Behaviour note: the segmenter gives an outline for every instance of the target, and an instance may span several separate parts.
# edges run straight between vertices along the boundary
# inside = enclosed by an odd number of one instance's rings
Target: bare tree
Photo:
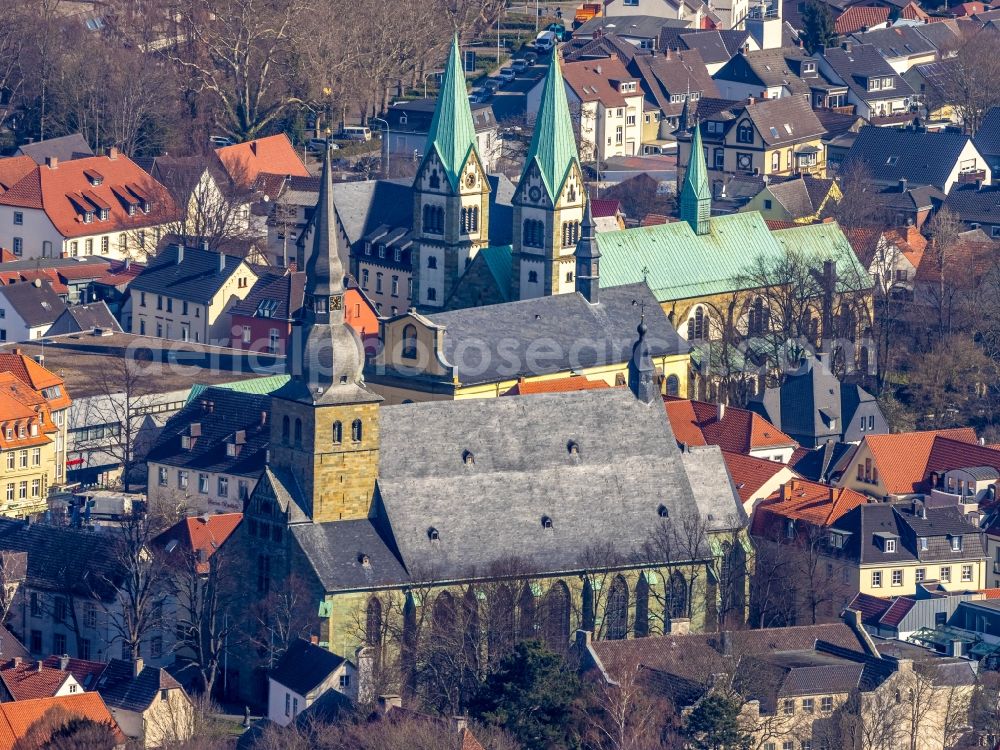
[[[666,699],[657,695],[644,681],[643,668],[638,662],[625,663],[615,671],[614,682],[602,679],[591,684],[587,692],[584,716],[584,746],[590,750],[659,750],[670,746],[664,742],[664,725],[674,717],[674,708]]]
[[[23,552],[4,551],[0,553],[0,627],[6,621],[15,597],[25,581],[27,568],[27,553]]]
[[[1000,31],[987,26],[982,28],[964,30],[959,40],[942,54],[946,57],[940,66],[942,74],[940,94],[945,103],[951,104],[967,132],[974,135],[990,109],[1000,105],[1000,92],[995,82],[1000,78],[1000,57],[995,53],[1000,46]]]

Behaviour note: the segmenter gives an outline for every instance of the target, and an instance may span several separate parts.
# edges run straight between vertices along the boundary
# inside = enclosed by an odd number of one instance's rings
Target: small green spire
[[[708,181],[707,169],[700,130],[700,124],[695,122],[688,167],[686,171],[680,197],[680,218],[688,223],[697,235],[708,234],[711,212],[711,194]]]
[[[459,176],[470,152],[475,149],[476,135],[466,85],[458,39],[455,35],[442,81],[442,85],[428,135],[428,155],[432,146],[442,163],[453,189],[458,190]]]
[[[563,80],[557,54],[554,49],[551,59],[531,142],[522,174],[522,182],[533,162],[537,164],[550,199],[555,203],[573,163],[580,163]]]

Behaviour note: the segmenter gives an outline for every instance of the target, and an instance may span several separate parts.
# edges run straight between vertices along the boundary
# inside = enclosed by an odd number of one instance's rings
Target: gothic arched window
[[[296,418],[294,428],[294,443],[296,447],[301,447],[302,443],[302,422],[300,418]]]
[[[282,439],[285,444],[288,444],[290,436],[290,420],[287,415],[282,418]]]
[[[649,614],[648,610],[649,602],[649,585],[645,573],[641,573],[635,589],[635,611],[634,634],[637,638],[649,636]]]
[[[352,440],[355,442],[360,442],[362,439],[362,423],[360,419],[355,419],[352,424]]]
[[[335,444],[342,444],[342,439],[343,429],[341,421],[335,421],[332,426],[332,442]]]
[[[737,141],[740,143],[753,143],[754,139],[754,130],[752,125],[748,120],[744,120],[739,123],[737,131]]]
[[[687,328],[687,340],[692,341],[701,340],[706,338],[706,325],[705,316],[703,307],[699,305],[695,309],[688,321]]]
[[[570,597],[568,588],[562,580],[555,582],[547,593],[543,601],[543,619],[541,628],[543,638],[549,649],[556,653],[562,653],[567,647],[570,635]]]
[[[606,606],[606,638],[612,640],[621,640],[626,638],[628,630],[628,618],[629,596],[628,586],[624,578],[619,574],[612,583]]]
[[[675,571],[670,575],[667,590],[665,613],[667,620],[672,619],[687,617],[687,583],[683,574],[679,571]]]
[[[675,375],[671,374],[666,379],[666,394],[669,396],[679,396],[679,378]]]
[[[440,188],[441,180],[436,168],[432,170],[428,182],[430,188],[435,190]]]
[[[381,644],[382,640],[382,604],[377,598],[373,597],[369,600],[366,611],[365,641],[370,646],[377,646]]]
[[[417,331],[415,325],[409,324],[404,327],[402,334],[402,349],[401,356],[406,359],[416,359],[417,355]]]

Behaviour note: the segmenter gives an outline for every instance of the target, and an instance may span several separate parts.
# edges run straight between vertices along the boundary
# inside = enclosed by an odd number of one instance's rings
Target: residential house
[[[838,485],[852,488],[877,499],[906,499],[925,490],[925,471],[932,448],[938,439],[946,439],[972,445],[976,443],[975,432],[970,428],[957,428],[946,430],[925,431],[895,434],[872,434],[865,436],[857,446],[840,461]]]
[[[643,130],[643,92],[636,77],[631,74],[620,60],[611,57],[601,60],[570,62],[562,67],[570,110],[580,118],[580,136],[585,160],[599,159],[603,161],[616,156],[635,156],[641,153]]]
[[[4,489],[2,514],[9,517],[27,518],[46,511],[50,484],[57,484],[56,435],[62,437],[65,428],[55,423],[47,400],[43,395],[23,382],[10,372],[1,372],[0,378],[0,460],[5,470]]]
[[[724,30],[672,29],[666,28],[661,33],[661,49],[676,48],[699,51],[708,73],[714,75],[733,57],[742,52],[759,50],[761,47],[748,30]]]
[[[44,165],[48,159],[53,158],[64,161],[94,157],[95,153],[81,133],[74,133],[68,135],[36,141],[31,143],[22,144],[15,152],[15,156],[26,156],[30,158],[38,165]]]
[[[851,41],[844,41],[840,47],[828,48],[818,57],[820,73],[831,82],[847,86],[846,101],[834,106],[854,105],[854,113],[868,119],[908,115],[913,92],[910,87],[881,55],[873,45],[855,43]]]
[[[260,138],[246,142],[218,148],[214,151],[233,185],[252,186],[262,175],[272,175],[306,177],[311,176],[286,135],[282,133],[277,135]]]
[[[58,669],[45,666],[43,662],[27,661],[16,657],[0,665],[0,702],[16,701],[63,696],[84,693],[84,688],[71,673]]]
[[[45,335],[50,336],[99,330],[103,331],[122,332],[122,328],[103,300],[95,303],[72,305],[67,307],[59,317],[52,324]]]
[[[855,445],[828,440],[817,448],[809,449],[800,447],[793,455],[790,464],[795,471],[804,479],[824,484],[831,484],[837,471],[838,463],[846,454],[854,449]]]
[[[739,210],[759,212],[765,220],[787,222],[793,224],[810,224],[819,221],[832,213],[842,196],[840,188],[835,180],[816,177],[811,174],[804,174],[785,180],[770,179],[761,191]]]
[[[890,8],[886,6],[858,4],[847,8],[836,17],[834,23],[834,29],[838,35],[843,36],[878,28],[885,28],[889,22]]]
[[[158,535],[153,541],[154,546],[164,550],[166,555],[171,556],[182,566],[193,565],[200,576],[208,576],[211,569],[211,558],[222,546],[242,520],[242,513],[219,513],[190,516],[179,521]]]
[[[660,54],[637,54],[627,64],[629,72],[638,77],[645,96],[642,133],[642,143],[647,144],[669,144],[673,133],[680,125],[686,102],[696,102],[705,97],[719,98],[719,90],[712,79],[698,50],[672,50],[668,48]]]
[[[954,186],[944,203],[944,207],[956,215],[968,229],[980,229],[994,240],[1000,240],[1000,185],[982,185],[975,182]]]
[[[920,267],[927,241],[914,225],[909,225],[900,231],[896,229],[881,231],[873,228],[859,227],[851,230],[848,235],[852,245],[860,260],[869,270],[879,294],[893,297],[902,300],[913,300],[917,271]]]
[[[26,258],[50,258],[100,255],[118,259],[133,258],[141,260],[154,251],[160,235],[177,217],[177,210],[168,190],[127,157],[112,148],[107,156],[98,156],[62,162],[51,156],[45,164],[40,164],[0,196],[0,245],[10,248],[16,256]]]
[[[120,562],[115,557],[114,545],[107,541],[114,530],[104,532],[42,524],[26,524],[20,520],[0,519],[0,548],[8,552],[27,553],[26,577],[14,594],[9,626],[23,641],[33,657],[42,658],[50,654],[67,655],[82,659],[102,661],[118,656],[131,658],[117,633],[115,623],[122,623],[122,604],[111,582],[121,575]],[[173,629],[150,629],[141,643],[141,656],[158,667],[173,663]]]
[[[908,233],[910,225],[919,231],[935,211],[944,203],[946,196],[940,189],[931,185],[912,184],[908,179],[902,178],[895,184],[885,185],[872,194],[872,198],[892,223],[899,227],[906,227]]]
[[[723,450],[723,454],[729,474],[747,514],[751,515],[756,507],[761,501],[770,496],[784,484],[800,476],[797,471],[788,465],[768,459],[756,458],[748,455]]]
[[[757,414],[741,408],[686,399],[666,397],[664,402],[672,429],[680,445],[718,445],[725,451],[768,460],[781,464],[787,464],[797,446],[796,442]]]
[[[821,140],[825,130],[812,110],[808,95],[799,94],[776,99],[758,100],[750,98],[744,103],[700,122],[701,135],[705,145],[705,156],[713,179],[719,179],[719,173],[736,173],[760,175],[789,175],[797,173],[825,173],[825,154]],[[679,164],[687,168],[691,147],[691,136],[679,133]]]
[[[745,100],[751,97],[761,99],[773,99],[807,93],[812,101],[812,83],[820,84],[822,80],[819,75],[817,59],[798,47],[792,48],[766,49],[739,53],[712,76],[722,97],[735,100]]]
[[[995,179],[1000,179],[1000,107],[994,107],[985,116],[974,137],[974,145],[989,167]]]
[[[954,616],[964,601],[975,602],[984,601],[988,598],[981,592],[949,592],[936,583],[921,583],[912,595],[874,596],[859,592],[847,607],[859,613],[863,627],[875,637],[923,643],[929,646],[921,631],[926,629],[933,630],[954,621]],[[963,619],[960,613],[958,620]],[[951,655],[967,655],[963,653]]]
[[[63,376],[45,367],[44,354],[30,355],[15,348],[11,350],[0,350],[0,373],[10,373],[30,389],[43,398],[56,430],[53,434],[47,428],[43,431],[52,436],[54,448],[53,467],[45,467],[50,484],[58,486],[66,483],[69,414],[72,404]],[[23,393],[20,389],[11,389],[10,394],[15,395]],[[25,394],[24,401],[35,401]],[[39,406],[39,412],[43,411]]]
[[[268,719],[280,726],[286,726],[294,721],[298,715],[329,691],[334,691],[356,700],[358,695],[358,668],[350,661],[304,639],[298,637],[285,652],[268,676]]]
[[[431,121],[436,105],[436,99],[422,99],[397,101],[390,105],[383,116],[388,124],[386,132],[388,145],[383,147],[383,151],[387,148],[391,158],[418,161],[425,152]],[[496,171],[502,154],[503,142],[500,137],[499,127],[491,105],[487,103],[470,104],[476,135],[477,149],[483,160],[484,168],[490,172]]]
[[[244,260],[221,252],[171,245],[164,249],[130,284],[132,303],[132,333],[173,339],[185,342],[228,343],[230,339],[230,310],[241,300],[248,296],[258,275]]]
[[[306,230],[316,202],[319,184],[317,178],[289,176],[282,178],[276,189],[272,187],[266,206],[270,208],[266,219],[267,237],[267,254],[269,264],[278,268],[286,268],[297,261],[297,242],[300,235]]]
[[[17,342],[37,339],[46,335],[53,324],[67,308],[48,280],[36,279],[32,282],[12,284],[0,286],[0,342]]]
[[[831,371],[826,355],[821,354],[804,363],[798,372],[787,374],[780,386],[768,387],[749,403],[749,408],[762,416],[803,446],[810,448],[819,446],[829,440],[837,442],[856,442],[869,435],[888,432],[888,425],[874,396],[855,383],[842,382]],[[868,373],[874,364],[863,345],[858,362],[862,373]]]
[[[594,303],[578,292],[425,315],[410,311],[382,322],[382,349],[366,370],[366,383],[389,403],[443,399],[492,398],[508,391],[523,378],[529,381],[565,378],[574,373],[616,385],[625,385],[639,318],[635,312],[645,305],[645,339],[663,389],[670,393],[686,392],[688,350],[665,315],[657,312],[655,300],[643,283],[603,289]],[[541,359],[530,354],[537,340],[543,338],[551,343],[549,355]],[[580,341],[591,342],[582,350]]]
[[[239,513],[259,479],[270,433],[268,422],[270,398],[267,394],[245,394],[221,388],[208,388],[167,422],[146,458],[148,475],[147,494],[150,505],[174,508],[185,507],[196,513]]]
[[[861,129],[841,168],[845,170],[856,166],[865,170],[867,176],[875,185],[888,186],[901,185],[927,185],[948,194],[956,184],[974,183],[978,181],[988,184],[992,181],[992,171],[969,136],[956,133],[934,133],[923,131],[866,126]]]
[[[614,34],[623,41],[641,49],[658,50],[667,49],[659,44],[662,32],[681,29],[690,30],[701,28],[700,24],[690,17],[690,13],[704,13],[708,8],[697,0],[684,0],[680,5],[674,0],[639,0],[642,4],[653,5],[672,5],[671,11],[665,12],[645,12],[640,4],[633,5],[630,0],[626,12],[616,13],[609,7],[605,15],[590,19],[575,30],[573,35],[574,39],[592,39],[608,33]]]
[[[36,165],[35,161],[30,156],[11,156],[13,157],[0,158],[0,194],[8,190],[21,179],[33,171]]]
[[[124,750],[127,740],[100,695],[95,692],[4,703],[0,703],[0,750],[14,750],[21,738],[25,737],[30,729],[40,731],[32,734],[32,738],[44,743],[51,739],[51,734],[47,737],[40,732],[48,731],[54,733],[64,723],[76,718],[109,726],[116,740],[115,750]],[[50,717],[53,713],[67,717],[59,722],[54,722],[49,729],[43,720]]]
[[[357,260],[358,274],[357,282],[361,290],[372,302],[379,315],[393,316],[403,310],[412,307],[412,286],[413,274],[412,261],[415,249],[412,232],[402,227],[392,228],[386,225],[381,225],[363,237],[363,249]],[[480,252],[487,252],[492,248],[485,248]]]
[[[590,201],[592,217],[594,221],[595,232],[612,231],[625,228],[625,214],[620,200],[612,198],[592,198]]]
[[[121,262],[116,262],[109,266],[105,273],[92,281],[89,286],[89,296],[92,300],[105,302],[112,313],[120,322],[124,330],[131,330],[131,308],[128,288],[131,283],[146,266],[126,260]]]

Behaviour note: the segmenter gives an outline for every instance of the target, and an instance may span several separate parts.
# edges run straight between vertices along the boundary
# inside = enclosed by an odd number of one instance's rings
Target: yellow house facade
[[[769,183],[740,210],[744,212],[759,212],[765,220],[772,220],[802,224],[811,224],[821,220],[842,197],[842,192],[834,180],[817,178],[810,175],[803,175],[798,178],[779,183]]]

